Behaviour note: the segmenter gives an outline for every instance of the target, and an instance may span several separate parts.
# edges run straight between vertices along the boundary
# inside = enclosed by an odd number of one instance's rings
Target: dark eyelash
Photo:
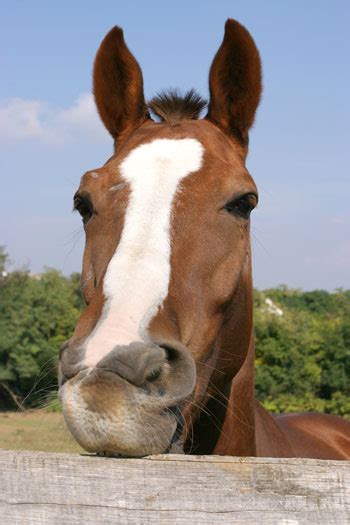
[[[257,203],[257,196],[252,193],[248,193],[232,200],[224,206],[224,209],[230,213],[237,215],[245,219],[249,219],[250,214],[252,210],[256,207]]]

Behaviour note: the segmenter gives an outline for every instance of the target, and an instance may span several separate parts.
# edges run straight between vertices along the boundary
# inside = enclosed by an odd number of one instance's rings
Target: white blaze
[[[167,296],[170,278],[170,261],[171,249],[170,228],[172,204],[181,180],[190,174],[199,170],[202,164],[203,147],[196,139],[157,139],[150,143],[142,145],[131,151],[121,164],[120,169],[122,177],[130,186],[130,195],[120,242],[107,268],[103,285],[105,301],[101,316],[95,328],[86,341],[85,366],[94,366],[117,345],[127,345],[135,341],[147,341],[147,330],[150,322]]]

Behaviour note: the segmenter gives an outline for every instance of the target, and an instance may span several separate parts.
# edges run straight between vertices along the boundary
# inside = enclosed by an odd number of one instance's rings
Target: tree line
[[[254,310],[256,346],[256,390],[258,399],[272,412],[316,411],[337,414],[350,419],[350,291],[339,290],[331,293],[323,290],[310,291],[294,290],[282,286],[264,291],[254,290]],[[75,273],[68,277],[51,268],[39,275],[32,275],[27,270],[6,271],[7,256],[4,250],[0,250],[0,410],[20,409],[41,406],[46,403],[56,406],[58,349],[71,336],[78,318],[84,306],[80,292],[79,274]]]

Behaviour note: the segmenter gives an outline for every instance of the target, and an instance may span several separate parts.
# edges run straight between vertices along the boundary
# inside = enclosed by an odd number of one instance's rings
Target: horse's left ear
[[[137,127],[148,118],[148,112],[144,97],[142,72],[138,63],[126,45],[122,29],[116,26],[106,35],[99,48],[95,60],[93,74],[93,89],[95,100],[99,114],[105,126],[115,140]]]
[[[225,33],[223,41],[214,59],[210,70],[209,79],[210,99],[207,118],[222,128],[224,132],[237,138],[245,145],[248,140],[248,132],[254,120],[256,110],[259,103],[262,89],[261,74],[261,63],[258,50],[249,32],[235,20],[228,19],[225,25]]]

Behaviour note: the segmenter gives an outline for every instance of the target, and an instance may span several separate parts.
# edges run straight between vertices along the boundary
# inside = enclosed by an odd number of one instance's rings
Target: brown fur
[[[76,439],[89,450],[138,455],[165,451],[177,424],[169,408],[180,403],[186,422],[182,435],[185,452],[248,456],[304,457],[339,459],[350,458],[350,423],[335,416],[308,414],[271,416],[255,398],[254,378],[253,295],[249,220],[227,213],[225,206],[234,196],[257,193],[256,186],[245,165],[248,135],[261,94],[261,70],[259,54],[248,31],[235,21],[227,20],[223,42],[210,69],[210,100],[208,114],[204,120],[196,120],[203,103],[191,95],[191,104],[175,97],[156,99],[150,106],[163,122],[157,123],[148,119],[142,89],[142,76],[139,66],[126,47],[120,28],[113,29],[101,45],[95,62],[94,77],[95,98],[102,120],[118,143],[114,156],[98,172],[101,176],[93,178],[88,172],[82,179],[78,193],[87,192],[98,212],[86,225],[86,243],[82,274],[83,294],[88,306],[77,325],[75,334],[62,351],[60,359],[63,411]],[[120,239],[130,190],[124,184],[116,194],[108,189],[122,183],[119,167],[127,155],[138,146],[160,138],[181,139],[194,137],[205,147],[204,167],[184,179],[173,205],[171,239],[172,245],[169,293],[162,307],[150,324],[149,335],[158,352],[162,348],[157,367],[149,377],[143,377],[130,357],[128,373],[124,377],[119,365],[109,355],[107,370],[97,366],[87,378],[87,370],[79,369],[84,342],[100,317],[104,303],[103,276]],[[130,346],[123,348],[123,357],[128,360]],[[193,390],[193,365],[196,369],[196,384]],[[141,342],[141,354],[150,355]]]

